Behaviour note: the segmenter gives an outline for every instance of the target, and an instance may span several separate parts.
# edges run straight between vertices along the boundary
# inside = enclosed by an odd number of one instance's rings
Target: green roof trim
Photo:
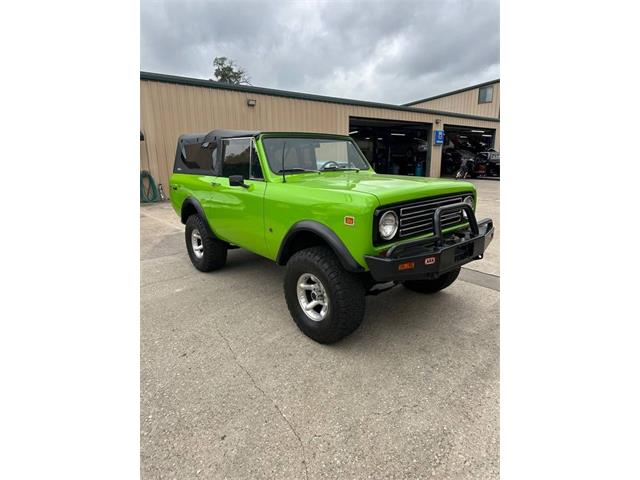
[[[409,106],[424,102],[433,100],[448,96],[453,95],[478,88],[495,84],[500,82],[500,78],[494,80],[470,86],[456,90],[441,94],[430,97],[423,99],[403,104],[405,106]]]
[[[499,118],[470,115],[421,108],[402,105],[398,105],[356,100],[311,94],[259,87],[242,85],[229,84],[215,81],[140,71],[140,79],[142,80],[218,89],[275,96],[289,98],[347,105],[361,106],[375,108],[431,114],[435,115],[486,121],[495,122],[500,122]]]

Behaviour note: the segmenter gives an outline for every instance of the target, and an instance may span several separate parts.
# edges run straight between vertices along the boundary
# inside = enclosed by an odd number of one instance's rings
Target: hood
[[[304,185],[305,187],[329,190],[354,191],[373,195],[378,198],[380,205],[387,205],[432,196],[462,192],[475,193],[475,187],[468,182],[436,178],[378,174],[366,172],[324,172],[320,174],[307,174],[287,176],[287,182]]]

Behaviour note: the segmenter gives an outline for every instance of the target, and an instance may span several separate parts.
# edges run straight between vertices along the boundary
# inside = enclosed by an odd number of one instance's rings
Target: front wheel
[[[287,305],[292,317],[302,332],[317,342],[327,344],[336,342],[347,336],[357,329],[364,317],[365,305],[365,287],[358,278],[344,269],[333,252],[328,247],[312,247],[300,251],[293,255],[288,262],[284,282],[284,291]]]
[[[456,269],[446,273],[435,279],[413,280],[403,282],[403,286],[407,289],[421,293],[435,293],[451,285],[457,278],[460,272],[460,267],[456,268]]]

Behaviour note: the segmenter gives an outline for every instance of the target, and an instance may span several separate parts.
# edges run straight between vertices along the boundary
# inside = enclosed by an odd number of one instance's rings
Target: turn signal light
[[[415,267],[415,263],[413,262],[405,262],[400,264],[399,263],[398,270],[402,271],[403,270],[412,269]]]

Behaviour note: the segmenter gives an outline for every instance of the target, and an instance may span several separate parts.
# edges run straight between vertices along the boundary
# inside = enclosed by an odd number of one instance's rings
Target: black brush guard
[[[370,270],[371,275],[376,282],[382,282],[424,279],[432,279],[472,261],[481,259],[484,253],[494,236],[494,228],[492,219],[476,220],[472,207],[465,202],[440,207],[435,210],[433,219],[434,235],[426,239],[402,242],[395,245],[379,256],[365,256],[365,260]],[[462,209],[465,213],[469,225],[446,235],[442,234],[441,217],[444,212]]]

